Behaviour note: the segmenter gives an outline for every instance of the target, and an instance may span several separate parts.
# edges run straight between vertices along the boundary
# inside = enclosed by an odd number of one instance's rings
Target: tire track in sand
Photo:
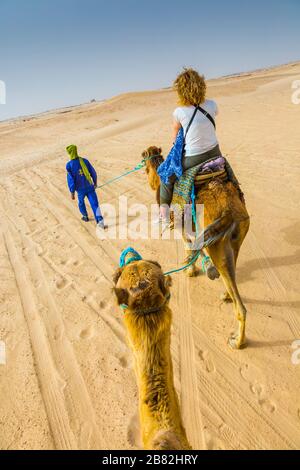
[[[32,345],[36,358],[44,357],[37,338],[41,338],[46,359],[39,368],[39,363],[37,359],[38,374],[50,424],[57,449],[90,448],[102,448],[105,444],[97,426],[94,410],[72,347],[66,336],[63,320],[51,293],[38,256],[42,254],[42,248],[33,242],[28,236],[22,234],[31,232],[23,216],[18,217],[18,227],[13,218],[12,223],[8,222],[9,213],[13,214],[12,207],[16,209],[16,203],[12,204],[11,199],[11,194],[6,193],[5,201],[6,211],[4,218],[5,230],[4,238],[6,242],[7,250],[18,280],[19,291],[31,338]],[[51,384],[57,381],[60,397],[54,394],[55,399],[51,400],[43,391],[47,388],[48,379],[43,377],[52,370],[52,377]],[[12,228],[15,224],[14,234],[19,233],[22,243],[24,254],[12,251],[12,242],[17,242],[17,237],[12,237]],[[56,423],[55,415],[63,417],[65,423]],[[35,312],[34,318],[39,319],[38,323],[31,321],[30,312]],[[39,333],[35,334],[34,328],[35,324],[39,324]],[[55,414],[55,405],[57,401],[60,408],[59,412]],[[61,437],[58,431],[62,429],[66,436]],[[34,291],[40,300],[38,304],[35,300]],[[45,367],[47,360],[52,363],[52,369],[49,365]],[[25,291],[29,297],[22,298]],[[69,427],[72,422],[72,428],[76,427],[75,432]]]
[[[113,270],[112,265],[113,261],[110,257],[106,263],[105,263],[101,257],[96,253],[90,254],[90,246],[82,236],[80,233],[79,229],[74,229],[71,223],[67,221],[62,212],[60,208],[59,210],[54,204],[49,201],[43,201],[44,205],[50,213],[54,216],[57,221],[59,225],[61,225],[74,242],[81,248],[85,255],[98,269],[109,284],[112,285],[112,280]],[[109,271],[110,275],[108,276],[105,271],[105,267]],[[103,249],[102,251],[104,256],[108,257]],[[12,185],[8,181],[8,186]],[[73,237],[75,233],[76,237]]]
[[[4,239],[10,261],[15,274],[19,294],[21,299],[35,357],[37,365],[38,375],[50,425],[54,440],[57,449],[94,449],[105,448],[105,441],[98,428],[92,404],[72,347],[67,337],[62,318],[49,289],[41,264],[33,244],[28,238],[22,237],[22,242],[27,260],[27,267],[25,267],[24,258],[16,247],[16,240],[12,235],[12,228],[5,224]],[[44,308],[36,307],[34,289],[43,300]]]
[[[51,203],[48,200],[45,205],[63,227],[68,234],[81,249],[86,257],[92,262],[101,273],[108,283],[112,286],[112,277],[114,272],[112,264],[113,264],[112,260],[107,256],[102,249],[102,256],[98,255],[95,251],[91,254],[91,247],[87,241],[82,237],[78,229],[74,229],[70,223],[66,222],[66,220],[60,209],[58,209]]]
[[[240,367],[237,371],[237,365],[235,361],[229,357],[211,341],[204,335],[200,328],[194,325],[194,335],[205,350],[209,350],[214,357],[215,361],[215,377],[211,374],[203,374],[199,370],[198,375],[201,385],[201,391],[205,394],[208,401],[230,426],[234,430],[238,429],[239,436],[239,440],[248,448],[253,445],[257,448],[270,448],[271,444],[277,442],[277,446],[281,448],[284,444],[285,448],[296,449],[300,447],[300,440],[297,432],[297,428],[283,411],[278,408],[274,414],[265,411],[261,406],[257,407],[257,401],[254,396],[253,393],[249,394],[249,384],[241,379]],[[239,403],[242,403],[241,409],[247,409],[247,417],[252,416],[252,421],[257,423],[257,429],[268,429],[268,441],[258,434],[252,436],[248,429],[248,423],[243,417],[242,413],[234,407],[234,412],[232,415],[231,411],[233,404],[229,396],[227,396],[218,384],[222,382],[238,397]],[[221,380],[216,380],[216,376],[219,376]],[[280,418],[280,420],[276,419],[275,414]]]
[[[93,297],[87,297],[84,289],[70,276],[63,270],[59,268],[47,254],[43,252],[41,245],[33,241],[31,237],[30,229],[25,218],[22,216],[19,216],[17,225],[14,218],[8,218],[17,231],[24,234],[30,234],[30,241],[34,244],[36,251],[40,257],[42,257],[46,264],[65,281],[78,294],[79,298],[84,299],[83,301],[96,313],[113,333],[120,342],[120,345],[123,349],[126,339],[124,330],[114,316],[107,314],[102,310]],[[6,205],[9,213],[12,213],[12,207],[17,208],[18,204],[14,199],[13,204],[10,200],[13,192],[6,192]],[[77,244],[77,240],[72,235],[71,239]],[[6,186],[12,189],[11,183]]]
[[[28,327],[35,359],[40,386],[45,405],[50,427],[54,440],[57,449],[66,450],[77,449],[77,443],[71,427],[68,414],[65,406],[63,390],[64,386],[57,373],[49,347],[44,326],[40,318],[38,309],[34,300],[33,291],[33,287],[29,280],[29,274],[24,265],[22,257],[16,248],[15,242],[8,227],[6,227],[3,236],[9,259],[15,275],[18,292],[21,300],[25,317]]]
[[[55,199],[57,201],[59,201],[60,206],[64,206],[68,213],[75,217],[77,224],[78,212],[78,208],[73,205],[75,204],[70,201],[65,199],[64,195],[49,181],[46,179],[44,184],[47,184],[48,189]],[[98,243],[98,247],[109,260],[110,264],[118,265],[119,253],[109,239],[105,239],[106,242],[108,242],[110,250],[110,254],[106,251],[104,247],[99,244]],[[87,232],[93,239],[93,240],[97,239],[94,235],[96,230],[92,230],[86,223],[83,227]],[[38,172],[40,171],[36,170],[32,172],[43,180],[43,176]],[[55,215],[52,210],[51,208],[51,212]],[[61,217],[58,219],[61,221]],[[63,224],[62,222],[62,226],[67,224]],[[111,279],[109,281],[111,284]]]
[[[284,296],[288,304],[289,300],[287,294],[286,289],[280,280],[271,266],[264,252],[258,243],[256,236],[250,231],[248,240],[250,244],[252,250],[258,257],[258,261],[261,267],[265,274],[267,282],[272,291],[275,298],[280,302]],[[300,323],[299,316],[293,312],[291,308],[285,308],[285,314],[287,322],[294,337],[296,339],[300,338]]]
[[[189,284],[187,276],[183,273],[178,283],[177,308],[172,307],[177,314],[179,335],[180,353],[180,370],[181,392],[181,407],[183,420],[187,433],[188,438],[193,448],[200,450],[206,449],[203,424],[201,413],[196,368],[195,349],[193,337],[192,326],[191,303],[189,289]],[[179,239],[176,243],[177,247],[178,259],[185,256],[183,242]]]

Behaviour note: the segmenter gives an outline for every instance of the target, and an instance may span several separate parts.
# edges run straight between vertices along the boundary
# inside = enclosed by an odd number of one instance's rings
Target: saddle
[[[213,179],[228,181],[230,180],[230,176],[227,172],[226,160],[221,155],[189,169],[185,171],[181,177],[175,182],[171,206],[175,207],[178,215],[182,215],[184,213],[185,205],[190,204],[190,203],[194,185],[196,192],[204,188],[202,187]],[[241,200],[243,200],[243,193],[239,190]]]
[[[198,188],[203,185],[207,183],[214,178],[218,178],[224,180],[228,180],[227,172],[225,166],[225,159],[222,157],[217,157],[202,164],[197,173],[194,179],[194,183],[196,188]]]

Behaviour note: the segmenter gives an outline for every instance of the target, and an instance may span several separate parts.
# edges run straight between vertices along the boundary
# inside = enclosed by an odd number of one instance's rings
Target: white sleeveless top
[[[208,118],[199,111],[198,110],[188,132],[186,139],[186,150],[185,157],[202,154],[214,148],[218,143],[216,132],[213,125]],[[185,132],[195,109],[194,106],[185,106],[176,108],[173,114],[175,121],[181,124]],[[212,100],[207,100],[200,105],[204,109],[215,119],[215,118],[218,113],[218,108],[216,102]]]

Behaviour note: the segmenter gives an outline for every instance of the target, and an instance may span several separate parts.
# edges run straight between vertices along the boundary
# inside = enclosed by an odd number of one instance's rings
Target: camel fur
[[[143,446],[149,450],[178,450],[190,449],[181,417],[179,404],[173,381],[173,369],[170,348],[172,313],[168,305],[169,301],[171,280],[170,276],[164,277],[160,265],[154,262],[141,260],[134,262],[123,268],[118,269],[114,277],[114,290],[119,304],[126,304],[127,308],[124,312],[124,321],[127,332],[128,341],[135,358],[135,368],[139,393],[139,412]]]

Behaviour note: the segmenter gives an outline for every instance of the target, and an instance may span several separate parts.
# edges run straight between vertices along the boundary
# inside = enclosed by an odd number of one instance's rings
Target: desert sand
[[[72,143],[78,144],[80,154],[88,157],[97,169],[101,183],[135,166],[141,159],[141,152],[150,145],[160,145],[166,156],[171,144],[172,111],[176,105],[176,96],[171,89],[127,94],[106,101],[50,112],[37,116],[0,123],[0,209],[1,213],[0,272],[0,339],[6,346],[6,365],[0,365],[0,449],[136,449],[140,447],[137,408],[137,389],[131,354],[127,346],[121,311],[116,305],[111,289],[111,277],[117,266],[121,250],[131,244],[147,259],[159,260],[165,271],[179,266],[184,256],[181,243],[173,241],[125,240],[98,240],[93,222],[81,222],[76,202],[72,201],[66,185],[65,165],[67,161],[66,146]],[[224,288],[220,280],[212,282],[202,275],[189,279],[182,273],[173,275],[171,307],[173,311],[172,352],[176,387],[189,440],[194,448],[221,449],[300,449],[300,364],[292,364],[292,343],[300,338],[300,239],[299,200],[300,105],[292,104],[292,81],[300,79],[300,62],[280,67],[209,81],[208,96],[217,100],[220,110],[217,125],[220,144],[240,179],[251,218],[251,229],[241,250],[237,272],[239,288],[248,310],[247,348],[239,351],[229,350],[227,339],[235,324],[232,306],[218,300]],[[130,203],[140,202],[149,205],[155,201],[143,170],[98,191],[100,202],[118,205],[119,195],[127,195]]]

